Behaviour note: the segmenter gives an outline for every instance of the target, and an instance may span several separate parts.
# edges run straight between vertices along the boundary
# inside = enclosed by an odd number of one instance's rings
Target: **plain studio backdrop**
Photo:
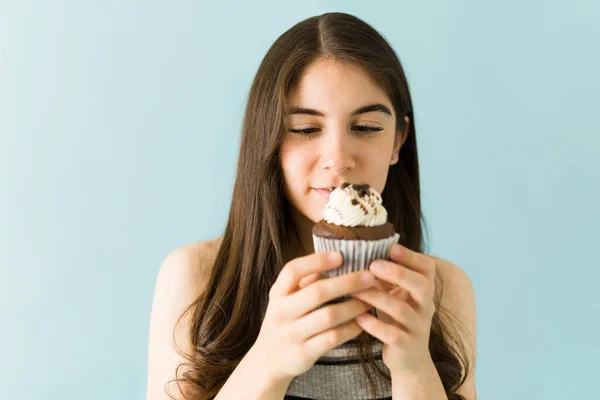
[[[279,35],[304,18],[330,11],[350,12],[371,24],[389,40],[403,63],[413,95],[420,157],[423,205],[429,233],[429,252],[454,262],[468,273],[476,290],[478,320],[477,387],[480,399],[597,399],[600,319],[599,283],[600,127],[600,4],[596,1],[287,1],[62,1],[0,0],[0,399],[141,399],[145,397],[149,316],[157,271],[166,254],[185,243],[219,236],[224,229],[233,186],[243,112],[251,82],[264,54]]]

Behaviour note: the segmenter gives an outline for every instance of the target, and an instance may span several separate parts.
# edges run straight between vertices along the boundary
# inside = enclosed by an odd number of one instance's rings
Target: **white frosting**
[[[382,204],[382,199],[379,193],[372,188],[368,188],[368,192],[364,197],[360,197],[359,192],[353,188],[353,185],[349,185],[342,190],[340,186],[331,192],[329,199],[324,208],[324,220],[329,223],[350,227],[361,226],[365,226],[369,227],[382,225],[386,223],[388,214]],[[357,204],[352,204],[355,199]]]

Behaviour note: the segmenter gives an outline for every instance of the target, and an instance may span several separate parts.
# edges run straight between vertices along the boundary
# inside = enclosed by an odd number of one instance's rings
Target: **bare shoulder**
[[[147,400],[166,400],[170,398],[165,391],[165,384],[175,378],[175,371],[178,366],[186,361],[179,351],[186,353],[190,351],[189,336],[190,314],[183,314],[187,309],[203,292],[223,237],[219,237],[208,241],[200,241],[184,245],[170,252],[163,260],[157,275],[150,319],[148,342],[148,359]],[[169,388],[171,393],[178,398],[177,384],[169,384]]]
[[[435,260],[436,268],[436,272],[440,277],[443,283],[444,291],[448,291],[447,295],[447,300],[451,300],[454,297],[462,295],[467,295],[471,292],[473,292],[472,282],[464,270],[457,265],[440,257],[434,256],[430,256]]]
[[[223,236],[205,241],[199,241],[187,244],[176,249],[169,253],[163,261],[160,268],[157,279],[157,283],[173,284],[178,286],[180,290],[189,290],[189,294],[197,296],[201,294],[207,279],[210,275],[210,270],[213,264],[223,237]]]
[[[470,332],[474,337],[476,328],[475,319],[475,295],[473,286],[471,280],[462,268],[440,257],[432,256],[435,261],[436,267],[436,273],[441,279],[443,289],[442,296],[440,300],[442,306],[446,309],[462,323]]]
[[[470,366],[470,370],[467,379],[458,392],[464,396],[467,400],[474,400],[477,398],[475,386],[476,340],[476,312],[475,293],[471,280],[462,268],[440,257],[432,256],[435,261],[436,267],[436,273],[441,279],[443,289],[440,305],[454,316],[460,325],[456,327],[465,346]]]

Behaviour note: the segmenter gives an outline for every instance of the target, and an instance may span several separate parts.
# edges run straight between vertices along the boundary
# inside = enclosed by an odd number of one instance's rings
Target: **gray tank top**
[[[359,339],[353,339],[331,350],[324,355],[305,373],[294,378],[288,387],[284,400],[360,400],[373,399],[369,383],[360,360],[358,351],[359,347]],[[374,372],[371,373],[377,388],[378,400],[391,400],[391,384]],[[378,366],[389,374],[389,370],[383,362],[381,357],[382,343],[375,338],[372,347],[372,353]]]

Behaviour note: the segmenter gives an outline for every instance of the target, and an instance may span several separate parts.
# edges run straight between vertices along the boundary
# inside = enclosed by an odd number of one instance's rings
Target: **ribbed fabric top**
[[[359,343],[357,339],[353,339],[329,351],[323,356],[305,373],[294,378],[288,388],[284,400],[303,400],[307,399],[326,400],[363,400],[372,399],[370,386],[359,357]],[[376,385],[378,399],[391,400],[391,384],[373,371],[371,374]],[[372,352],[378,366],[389,374],[389,370],[382,361],[381,357],[382,343],[375,339],[372,345]]]

